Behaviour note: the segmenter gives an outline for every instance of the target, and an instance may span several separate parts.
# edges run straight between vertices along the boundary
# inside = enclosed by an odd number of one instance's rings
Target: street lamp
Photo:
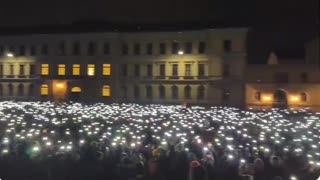
[[[7,57],[14,57],[14,54],[9,52],[9,53],[6,54]]]
[[[179,51],[178,53],[179,55],[183,55],[185,53],[183,51]]]

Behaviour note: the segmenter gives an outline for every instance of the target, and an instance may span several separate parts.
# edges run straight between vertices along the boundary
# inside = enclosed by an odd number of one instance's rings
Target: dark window
[[[301,75],[301,82],[304,83],[308,82],[308,74],[306,72],[302,72],[304,73],[301,73],[300,77]]]
[[[19,71],[19,75],[25,75],[25,65],[21,64],[20,63]]]
[[[36,69],[34,64],[31,64],[30,67],[30,75],[35,75],[36,74],[35,71]]]
[[[276,74],[275,72],[274,79],[277,84],[278,83],[288,83],[288,73],[286,72],[277,72]]]
[[[23,45],[19,47],[19,54],[20,56],[24,56],[25,54],[25,45],[24,47]]]
[[[191,76],[191,64],[185,64],[185,76]]]
[[[122,44],[122,55],[128,55],[129,48],[127,44]]]
[[[203,64],[198,64],[198,76],[200,77],[204,77],[205,75],[205,65]]]
[[[191,88],[188,84],[186,87],[185,85],[184,92],[184,98],[187,99],[191,99]]]
[[[148,99],[152,99],[153,97],[152,86],[148,85],[147,87],[146,85],[146,98]]]
[[[306,102],[307,100],[307,94],[303,92],[303,93],[300,94],[301,98],[302,103],[303,102]]]
[[[18,87],[18,96],[23,96],[24,94],[24,88],[23,84],[19,84]]]
[[[0,56],[3,55],[4,51],[4,47],[2,46],[0,46]]]
[[[41,48],[41,51],[42,55],[48,55],[48,45],[47,44],[43,44]]]
[[[8,84],[8,86],[9,96],[13,96],[14,92],[13,91],[13,85],[12,84]]]
[[[108,43],[104,43],[103,50],[104,54],[106,55],[110,54],[110,44]]]
[[[122,64],[121,67],[121,75],[125,77],[125,76],[129,75],[127,73],[127,64]]]
[[[65,41],[64,43],[63,41],[59,43],[58,46],[58,54],[61,55],[65,55],[66,54],[65,51]]]
[[[72,54],[75,55],[79,55],[80,53],[80,43],[79,42],[75,42],[73,43],[73,47]]]
[[[151,64],[147,64],[147,75],[148,77],[152,77],[153,75],[153,65]]]
[[[159,48],[159,53],[162,55],[166,54],[166,44],[164,43],[160,43]]]
[[[0,78],[2,78],[3,74],[3,64],[0,64]]]
[[[152,43],[148,43],[147,46],[147,53],[148,55],[152,55],[153,49],[153,44]]]
[[[93,42],[89,42],[88,47],[88,54],[89,56],[93,56],[95,53],[95,43]]]
[[[231,65],[225,64],[223,66],[223,77],[226,77],[224,78],[229,77],[230,77],[230,66]]]
[[[178,76],[178,64],[172,64],[172,76]]]
[[[126,99],[127,99],[127,87],[123,86],[120,88],[121,94],[121,98]]]
[[[28,91],[29,95],[30,96],[34,96],[34,93],[35,89],[33,84],[30,84],[29,89],[29,93]]]
[[[232,41],[230,40],[224,40],[223,44],[224,52],[230,52],[232,49]]]
[[[178,99],[178,87],[175,85],[171,87],[172,95],[172,99]]]
[[[134,96],[135,99],[139,99],[140,97],[140,89],[138,85],[135,85],[133,90]]]
[[[35,46],[31,46],[30,51],[30,55],[32,56],[36,55],[36,47]]]
[[[15,54],[15,47],[14,46],[10,46],[9,48],[9,52]]]
[[[256,93],[255,91],[255,96],[254,96],[256,101],[261,101],[261,92],[257,91]]]
[[[159,70],[160,73],[160,77],[163,77],[164,79],[165,75],[165,64],[160,64],[159,67],[160,72]]]
[[[191,54],[192,52],[192,43],[190,42],[186,42],[185,45],[185,52],[183,53],[187,54]]]
[[[140,75],[140,65],[139,64],[135,64],[134,67],[134,73],[135,77],[139,77]]]
[[[178,54],[179,50],[179,43],[177,42],[173,42],[172,45],[172,54]]]
[[[166,94],[165,93],[165,87],[162,85],[160,85],[159,88],[159,98],[161,99],[165,99]]]
[[[140,44],[136,44],[138,43],[134,44],[134,54],[136,55],[140,55]]]
[[[11,64],[10,67],[10,72],[9,70],[10,74],[10,75],[14,75],[14,65]]]
[[[222,99],[224,104],[228,104],[229,102],[231,93],[229,89],[225,89],[223,90]]]
[[[205,90],[204,85],[203,87],[202,85],[198,87],[198,90],[197,97],[199,100],[203,100],[205,96]]]
[[[198,50],[199,54],[202,54],[206,52],[206,46],[205,42],[199,42]]]

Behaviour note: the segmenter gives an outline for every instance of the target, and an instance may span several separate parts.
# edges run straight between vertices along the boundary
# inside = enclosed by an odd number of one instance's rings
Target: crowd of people
[[[229,107],[210,107],[169,105],[109,104],[98,103],[94,104],[39,102],[24,102],[2,101],[0,107],[0,178],[17,180],[28,179],[74,180],[81,179],[104,179],[137,180],[147,179],[160,180],[285,180],[316,180],[320,174],[320,113],[311,112],[305,109],[295,110],[282,110],[278,109],[264,110],[245,110]]]

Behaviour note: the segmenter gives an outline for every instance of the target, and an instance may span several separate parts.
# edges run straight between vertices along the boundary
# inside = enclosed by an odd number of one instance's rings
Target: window
[[[18,96],[23,96],[24,94],[24,88],[23,84],[19,84],[18,87]]]
[[[42,55],[48,55],[48,45],[47,44],[43,44],[41,48],[41,51]]]
[[[127,99],[127,87],[126,86],[122,86],[120,89],[121,94],[120,98],[121,96],[123,99]]]
[[[146,98],[148,99],[152,99],[153,97],[152,86],[148,85],[146,87]]]
[[[0,78],[2,78],[3,74],[3,64],[0,64]]]
[[[147,75],[148,77],[152,77],[153,75],[153,65],[151,64],[147,64]]]
[[[19,75],[21,76],[25,75],[25,65],[21,64],[19,66]]]
[[[80,53],[80,43],[78,42],[74,42],[73,45],[72,54],[75,55],[79,55]]]
[[[140,75],[140,65],[139,64],[135,64],[134,67],[134,75],[135,77],[139,77]]]
[[[186,87],[185,85],[184,92],[184,98],[187,99],[191,99],[191,88],[188,84]]]
[[[307,94],[304,92],[300,94],[301,98],[302,103],[303,102],[307,102]]]
[[[256,101],[261,101],[261,92],[257,91],[257,93],[256,91],[254,97]]]
[[[159,48],[159,52],[161,55],[165,55],[166,53],[166,47],[165,43],[160,43]]]
[[[19,53],[17,53],[21,56],[24,56],[25,54],[25,45],[24,47],[23,45],[19,47]]]
[[[80,64],[73,64],[73,69],[72,74],[76,76],[80,75]]]
[[[9,52],[15,54],[15,47],[14,46],[10,46],[9,48]]]
[[[185,49],[184,53],[187,54],[191,54],[192,52],[192,43],[190,42],[186,42],[185,45]]]
[[[230,40],[224,40],[223,44],[224,52],[228,52],[232,51],[232,41]]]
[[[308,81],[308,74],[306,72],[302,72],[300,76],[302,84],[303,83],[309,82]]]
[[[128,75],[127,68],[127,64],[121,64],[121,76],[126,77]]]
[[[153,49],[153,44],[152,43],[148,43],[147,46],[146,50],[147,48],[147,53],[148,55],[152,55]]]
[[[159,98],[161,99],[165,99],[166,94],[165,91],[165,87],[162,85],[160,85],[159,88]]]
[[[274,79],[276,83],[288,83],[288,73],[286,72],[276,72],[274,75]]]
[[[65,65],[66,64],[58,64],[58,75],[65,75],[65,67],[66,69]]]
[[[222,93],[224,93],[222,95],[222,99],[224,104],[228,104],[229,102],[231,93],[229,89],[224,89]]]
[[[191,76],[191,64],[185,64],[185,76]]]
[[[178,64],[172,64],[172,76],[178,76]]]
[[[160,75],[159,73],[160,77],[165,78],[165,64],[161,64],[159,65],[159,69]]]
[[[13,86],[12,84],[8,84],[8,86],[9,96],[13,96],[14,95]]]
[[[88,47],[88,52],[87,52],[89,56],[93,56],[95,53],[95,43],[93,42],[89,42]]]
[[[198,86],[197,98],[200,100],[203,100],[205,96],[205,89],[203,85],[199,85],[201,86]]]
[[[94,76],[95,74],[95,65],[93,64],[88,64],[87,67],[87,75],[90,76]]]
[[[103,64],[103,75],[111,75],[111,64]]]
[[[172,54],[178,54],[179,50],[179,43],[177,42],[173,42],[172,45]]]
[[[204,54],[206,51],[206,46],[205,42],[199,42],[198,51],[199,54]]]
[[[30,55],[32,56],[36,55],[36,47],[35,46],[31,46],[30,49]]]
[[[35,75],[36,73],[35,74],[36,68],[37,67],[33,64],[30,64],[30,72],[29,72],[31,76]]]
[[[224,64],[223,67],[223,77],[228,78],[226,77],[230,77],[230,65],[226,64]]]
[[[178,87],[175,85],[171,87],[172,97],[172,99],[178,99]]]
[[[48,95],[49,93],[49,89],[47,84],[42,84],[41,86],[41,90],[40,94],[43,95]]]
[[[133,89],[134,100],[135,98],[136,100],[140,98],[140,89],[138,85],[135,85]]]
[[[59,42],[58,47],[58,54],[61,55],[65,55],[66,54],[65,51],[65,42],[63,41],[61,42]]]
[[[14,65],[12,63],[10,66],[9,74],[12,76],[14,75]]]
[[[107,97],[108,95],[109,97],[111,93],[110,92],[110,86],[108,85],[104,85],[102,89],[102,96]]]
[[[122,44],[122,55],[128,55],[129,48],[127,44]]]
[[[136,55],[140,55],[140,44],[134,44],[134,54]]]
[[[30,84],[29,89],[29,93],[28,91],[29,95],[28,93],[29,96],[34,96],[34,85],[32,84]]]
[[[198,64],[198,75],[200,78],[205,76],[205,65],[203,64]]]
[[[105,42],[103,46],[103,53],[106,55],[110,54],[110,44],[106,42]]]

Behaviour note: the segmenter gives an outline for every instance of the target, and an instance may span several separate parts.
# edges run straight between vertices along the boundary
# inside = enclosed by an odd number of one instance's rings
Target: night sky
[[[25,1],[17,0],[3,1],[0,7],[0,26],[4,27],[13,26],[29,26],[40,25],[69,24],[76,21],[87,20],[95,20],[120,23],[136,23],[138,24],[151,23],[200,22],[205,22],[210,23],[221,22],[229,24],[239,24],[252,27],[254,31],[250,34],[249,41],[249,56],[250,62],[257,63],[265,61],[265,57],[271,50],[275,50],[281,54],[291,56],[303,56],[302,43],[314,36],[316,32],[315,24],[319,23],[319,7],[318,0],[157,0],[120,0],[116,1],[98,0],[54,0],[50,1],[42,0],[31,0]]]

